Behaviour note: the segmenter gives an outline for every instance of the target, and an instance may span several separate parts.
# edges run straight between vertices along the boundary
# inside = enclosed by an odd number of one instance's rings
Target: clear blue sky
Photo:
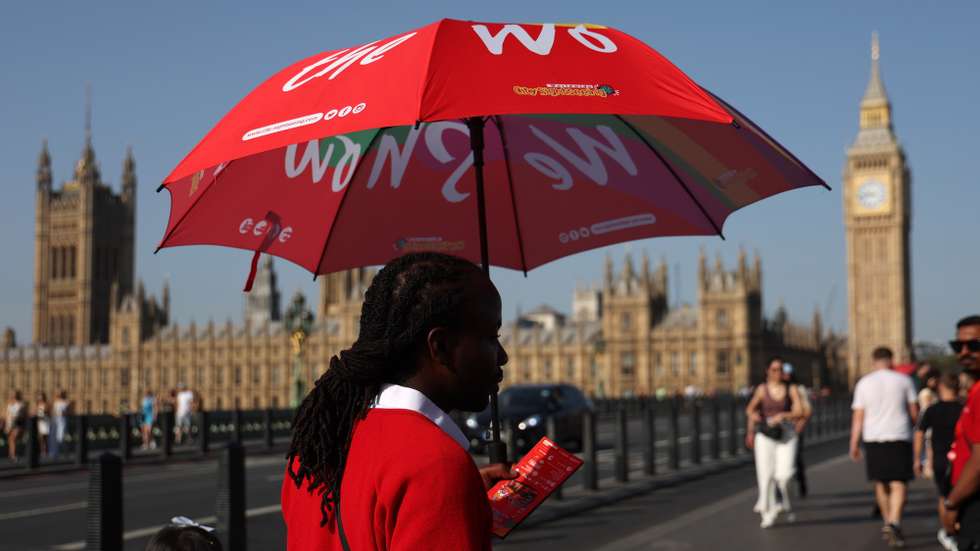
[[[672,279],[680,272],[680,301],[693,301],[697,251],[702,245],[733,263],[740,245],[759,250],[763,258],[765,310],[770,313],[783,300],[794,319],[808,322],[815,308],[828,309],[831,326],[846,328],[846,273],[840,185],[845,150],[856,134],[858,104],[868,79],[870,31],[880,31],[884,83],[893,102],[897,134],[906,148],[913,175],[913,293],[916,340],[944,340],[958,316],[980,310],[977,204],[980,188],[974,163],[980,156],[980,116],[977,109],[980,3],[951,1],[934,6],[916,2],[583,2],[579,0],[473,2],[127,2],[11,3],[0,14],[0,227],[4,252],[0,277],[0,324],[15,327],[20,343],[31,340],[35,167],[42,138],[48,138],[56,183],[68,179],[83,146],[84,85],[91,82],[94,98],[94,143],[104,178],[118,187],[125,148],[133,146],[138,170],[137,274],[157,294],[165,277],[172,281],[174,319],[180,324],[241,318],[241,291],[251,254],[212,247],[178,248],[152,254],[165,226],[169,207],[168,195],[153,193],[158,183],[220,117],[249,90],[284,65],[317,52],[354,45],[423,25],[442,17],[512,22],[589,22],[617,27],[652,45],[692,77],[748,114],[821,175],[835,190],[806,189],[767,200],[732,215],[724,229],[729,241],[701,238],[658,239],[631,244],[631,250],[669,259]],[[600,279],[604,249],[566,259],[531,272],[528,278],[501,270],[493,275],[504,296],[505,317],[544,302],[568,311],[575,282]],[[285,296],[299,289],[317,296],[310,274],[283,261],[277,263]],[[620,262],[625,247],[607,249]]]

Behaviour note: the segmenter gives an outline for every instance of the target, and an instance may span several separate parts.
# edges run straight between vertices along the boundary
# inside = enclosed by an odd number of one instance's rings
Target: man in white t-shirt
[[[181,444],[185,436],[189,437],[192,420],[192,413],[194,401],[194,392],[186,387],[183,383],[179,383],[175,406],[176,430],[176,443]]]
[[[863,438],[868,480],[874,482],[876,499],[885,524],[882,530],[892,546],[900,547],[905,545],[900,526],[907,493],[906,486],[908,481],[914,479],[913,462],[912,429],[918,413],[917,398],[913,382],[909,377],[892,370],[893,354],[888,348],[880,347],[872,352],[873,370],[859,380],[854,390],[853,410],[850,449],[850,455],[856,462],[861,459],[860,443]]]

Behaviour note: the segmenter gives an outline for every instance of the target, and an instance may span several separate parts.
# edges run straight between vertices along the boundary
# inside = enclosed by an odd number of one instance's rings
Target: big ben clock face
[[[856,187],[854,202],[856,214],[880,214],[889,211],[889,204],[888,189],[881,179],[875,178],[870,178],[863,181]]]

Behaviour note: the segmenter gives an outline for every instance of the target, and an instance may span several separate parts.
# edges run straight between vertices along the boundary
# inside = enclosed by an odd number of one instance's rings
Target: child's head
[[[148,544],[145,551],[223,551],[222,546],[212,529],[194,524],[188,519],[183,522],[177,522],[184,517],[176,517],[171,524],[165,526],[154,535]]]
[[[958,375],[951,373],[943,373],[939,378],[938,390],[940,397],[940,399],[945,401],[956,400],[959,394],[960,382]]]

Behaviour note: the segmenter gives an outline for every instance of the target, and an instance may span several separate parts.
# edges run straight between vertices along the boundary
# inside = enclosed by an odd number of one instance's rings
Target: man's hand
[[[914,460],[913,469],[916,477],[923,477],[923,468],[921,460],[917,456]]]
[[[500,480],[510,480],[517,477],[517,473],[511,469],[510,464],[496,463],[480,468],[479,471],[484,483],[486,489],[488,490]]]
[[[861,451],[859,446],[855,444],[851,444],[849,454],[852,460],[856,462],[860,461],[862,456]]]
[[[745,439],[745,446],[750,450],[754,449],[754,439],[755,433],[754,432],[746,434]]]
[[[948,535],[952,536],[958,533],[959,528],[958,517],[958,511],[954,510],[946,510],[942,517],[942,523],[945,530]]]

